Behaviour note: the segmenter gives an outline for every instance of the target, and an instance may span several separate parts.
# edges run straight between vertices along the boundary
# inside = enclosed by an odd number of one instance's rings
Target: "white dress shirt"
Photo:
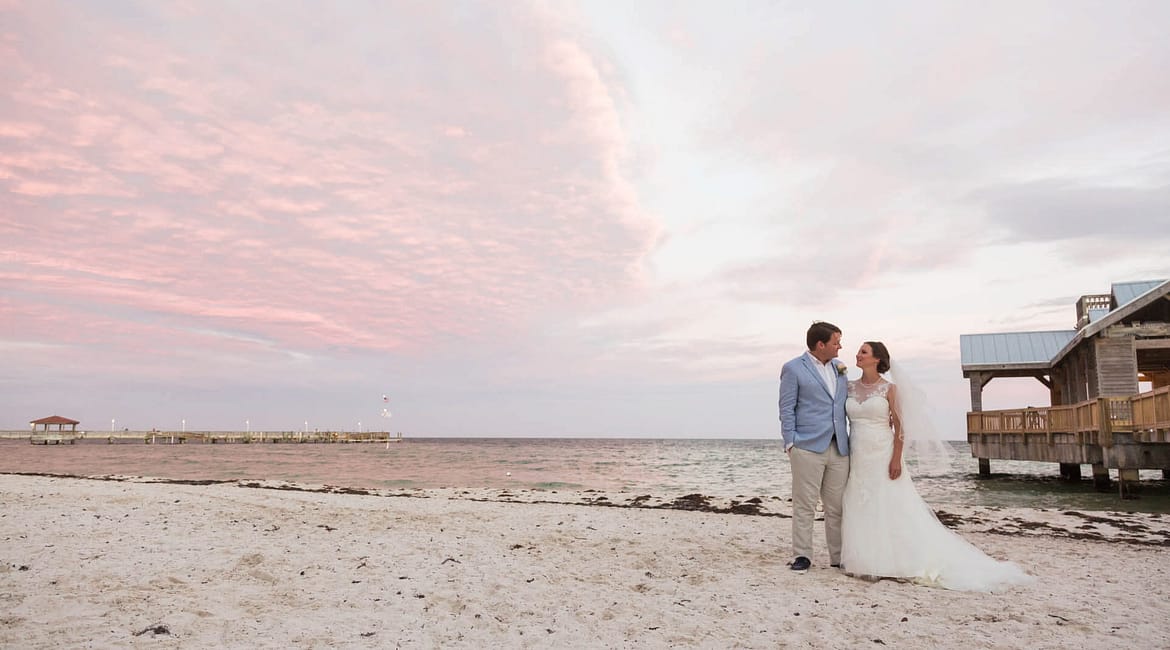
[[[805,352],[809,357],[823,378],[831,396],[835,398],[837,382],[837,374],[836,367],[831,358],[828,363],[823,363],[815,357],[809,352]]]

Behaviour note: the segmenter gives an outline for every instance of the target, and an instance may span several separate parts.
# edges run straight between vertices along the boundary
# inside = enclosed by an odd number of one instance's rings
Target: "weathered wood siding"
[[[1097,366],[1096,341],[1100,339],[1092,339],[1081,346],[1084,362],[1082,366],[1086,373],[1087,392],[1086,399],[1095,399],[1102,396],[1100,392],[1099,374],[1099,370]]]
[[[1090,398],[1087,364],[1087,355],[1085,351],[1086,346],[1082,344],[1070,352],[1062,362],[1061,367],[1064,377],[1064,403],[1071,404],[1083,402]]]
[[[1120,337],[1100,337],[1095,340],[1095,359],[1097,383],[1098,383],[1096,397],[1114,397],[1134,395],[1138,392],[1138,373],[1136,352],[1133,335]]]
[[[1064,368],[1058,367],[1052,370],[1049,376],[1051,381],[1050,394],[1050,404],[1054,406],[1065,404],[1065,396],[1067,393],[1067,374]]]

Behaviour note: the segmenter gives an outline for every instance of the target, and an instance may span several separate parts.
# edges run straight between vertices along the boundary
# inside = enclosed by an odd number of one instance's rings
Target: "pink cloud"
[[[13,38],[15,90],[0,108],[0,208],[11,217],[0,221],[0,280],[22,289],[10,299],[23,324],[20,337],[123,350],[140,346],[173,359],[184,349],[269,358],[273,350],[359,349],[409,352],[452,341],[521,332],[550,309],[575,310],[612,301],[640,288],[639,263],[652,247],[659,227],[642,209],[628,176],[627,146],[615,99],[622,92],[600,72],[605,66],[547,17],[483,9],[517,35],[510,51],[442,5],[412,7],[414,31],[385,61],[368,56],[386,46],[351,16],[353,33],[311,33],[294,16],[218,15],[194,4],[181,20],[156,6],[157,19],[177,26],[165,36],[144,24],[123,23],[94,7],[75,16],[32,5],[18,9],[27,27]],[[206,52],[208,39],[221,28],[213,53]]]
[[[27,122],[9,122],[7,123],[0,123],[0,138],[27,139],[38,137],[44,133],[44,127],[39,124]]]

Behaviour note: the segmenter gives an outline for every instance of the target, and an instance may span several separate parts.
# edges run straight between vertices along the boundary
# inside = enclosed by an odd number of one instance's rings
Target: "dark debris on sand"
[[[947,528],[957,528],[961,525],[967,524],[980,527],[980,532],[1014,537],[1033,536],[1057,537],[1066,539],[1147,546],[1164,547],[1170,546],[1170,534],[1162,533],[1160,537],[1156,537],[1149,527],[1139,523],[1131,523],[1103,516],[1089,515],[1074,511],[1066,511],[1061,514],[1084,519],[1088,523],[1104,525],[1132,535],[1112,535],[1098,531],[1095,526],[1076,526],[1071,529],[1041,521],[1034,521],[1018,517],[1001,518],[995,522],[975,516],[967,517],[939,510],[935,512],[937,517]],[[1140,537],[1143,533],[1151,537]]]
[[[148,627],[140,631],[133,633],[133,636],[141,636],[150,632],[153,635],[170,635],[171,633],[169,629],[166,625],[159,624],[159,625],[148,626]]]

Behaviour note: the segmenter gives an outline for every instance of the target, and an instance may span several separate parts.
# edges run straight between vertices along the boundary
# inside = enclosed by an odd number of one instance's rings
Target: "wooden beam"
[[[1138,491],[1140,479],[1139,478],[1139,470],[1125,468],[1118,471],[1119,479],[1118,483],[1119,487],[1119,494],[1122,499],[1130,499],[1135,498]]]
[[[1045,386],[1051,391],[1053,387],[1053,383],[1049,379],[1042,375],[1038,375],[1034,378],[1036,379]]]
[[[969,391],[971,411],[976,412],[982,411],[982,389],[986,382],[982,373],[974,373],[969,379]]]
[[[1154,337],[1166,337],[1170,336],[1170,323],[1150,322],[1148,323],[1134,323],[1130,325],[1115,325],[1104,329],[1100,335],[1103,337],[1110,338],[1131,336]]]
[[[964,377],[979,372],[992,372],[1001,371],[1021,373],[1016,375],[1000,374],[1000,376],[1027,376],[1027,373],[1039,371],[1047,371],[1050,366],[1047,362],[1041,363],[1013,364],[989,364],[967,365],[963,367]]]
[[[1166,338],[1164,339],[1137,339],[1134,346],[1138,349],[1170,349],[1170,338]]]

